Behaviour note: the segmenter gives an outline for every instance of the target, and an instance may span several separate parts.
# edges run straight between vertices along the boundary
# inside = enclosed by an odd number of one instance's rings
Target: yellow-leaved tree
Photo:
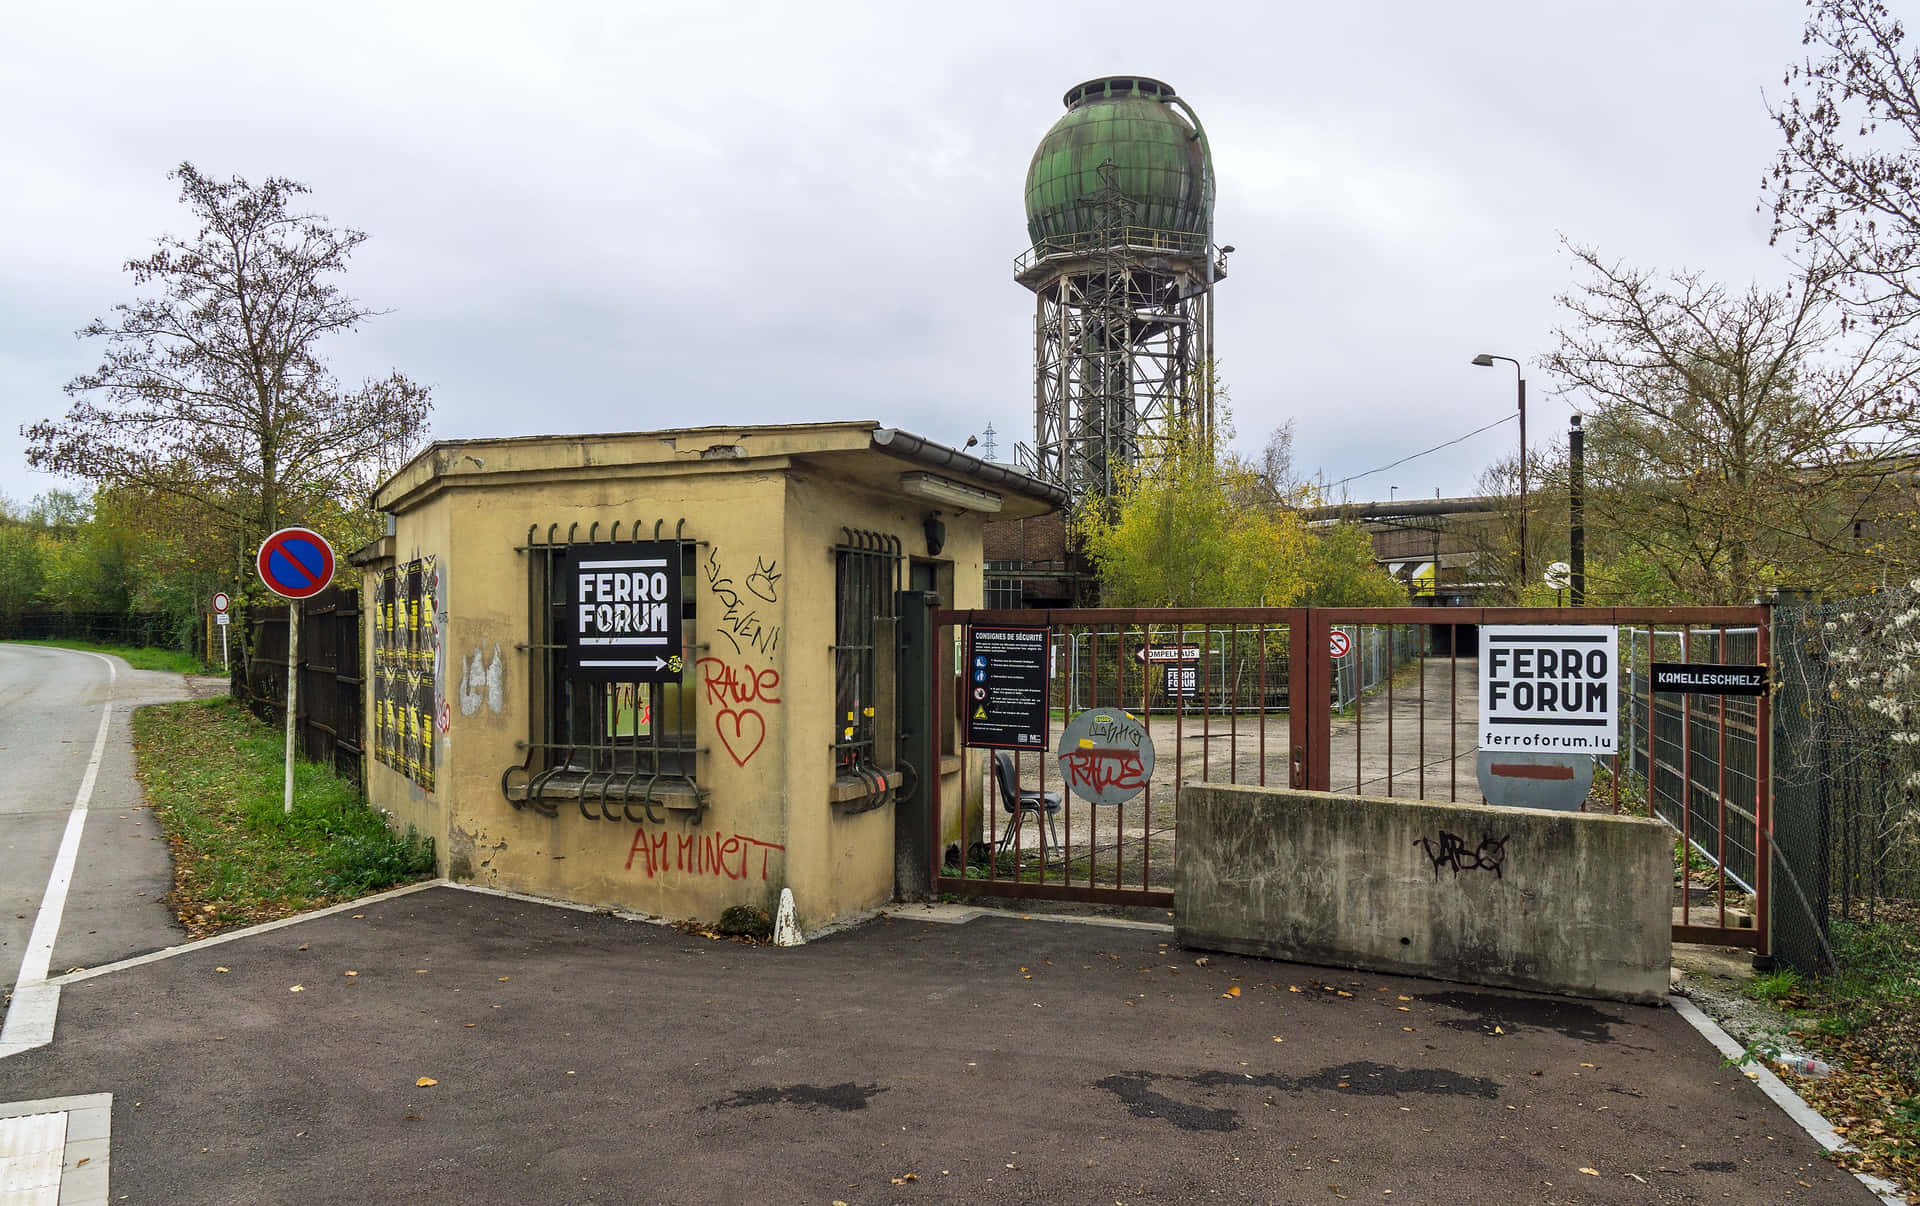
[[[1099,576],[1102,605],[1120,607],[1206,607],[1385,604],[1405,601],[1405,591],[1374,564],[1364,534],[1333,529],[1323,533],[1310,530],[1298,511],[1300,490],[1284,471],[1289,432],[1276,432],[1261,468],[1217,448],[1193,422],[1177,418],[1152,456],[1122,472],[1119,492],[1111,499],[1088,498],[1073,519],[1074,534]],[[1223,413],[1217,429],[1225,436],[1231,430]]]

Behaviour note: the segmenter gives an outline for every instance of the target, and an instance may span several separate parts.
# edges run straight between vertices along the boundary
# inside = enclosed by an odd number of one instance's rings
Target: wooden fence
[[[309,760],[325,763],[364,788],[362,616],[358,592],[333,587],[301,604],[296,729],[300,752]],[[249,619],[246,674],[233,676],[234,697],[244,698],[253,714],[270,723],[284,725],[288,624],[288,606],[255,606]]]

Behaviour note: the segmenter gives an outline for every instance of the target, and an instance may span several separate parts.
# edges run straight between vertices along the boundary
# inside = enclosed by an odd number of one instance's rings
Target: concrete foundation
[[[1638,818],[1384,799],[1264,788],[1189,784],[1180,792],[1175,934],[1183,945],[1288,960],[1660,1005],[1668,992],[1671,942],[1672,837],[1661,823]]]

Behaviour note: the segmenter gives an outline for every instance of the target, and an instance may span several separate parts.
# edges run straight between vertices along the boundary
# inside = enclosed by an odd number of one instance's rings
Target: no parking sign
[[[317,595],[330,584],[335,568],[334,553],[327,541],[317,533],[301,527],[289,527],[277,531],[263,542],[257,554],[256,565],[263,583],[273,592],[288,599],[299,600]]]

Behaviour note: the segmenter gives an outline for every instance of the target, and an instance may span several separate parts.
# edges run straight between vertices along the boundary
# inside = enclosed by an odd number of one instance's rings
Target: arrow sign
[[[1196,643],[1173,646],[1136,646],[1136,660],[1145,663],[1179,662],[1199,660],[1200,655],[1200,647]]]
[[[304,528],[290,527],[276,532],[261,544],[256,561],[258,572],[264,584],[277,595],[294,600],[306,599],[318,594],[330,584],[335,568],[334,553],[327,541],[317,533]]]

